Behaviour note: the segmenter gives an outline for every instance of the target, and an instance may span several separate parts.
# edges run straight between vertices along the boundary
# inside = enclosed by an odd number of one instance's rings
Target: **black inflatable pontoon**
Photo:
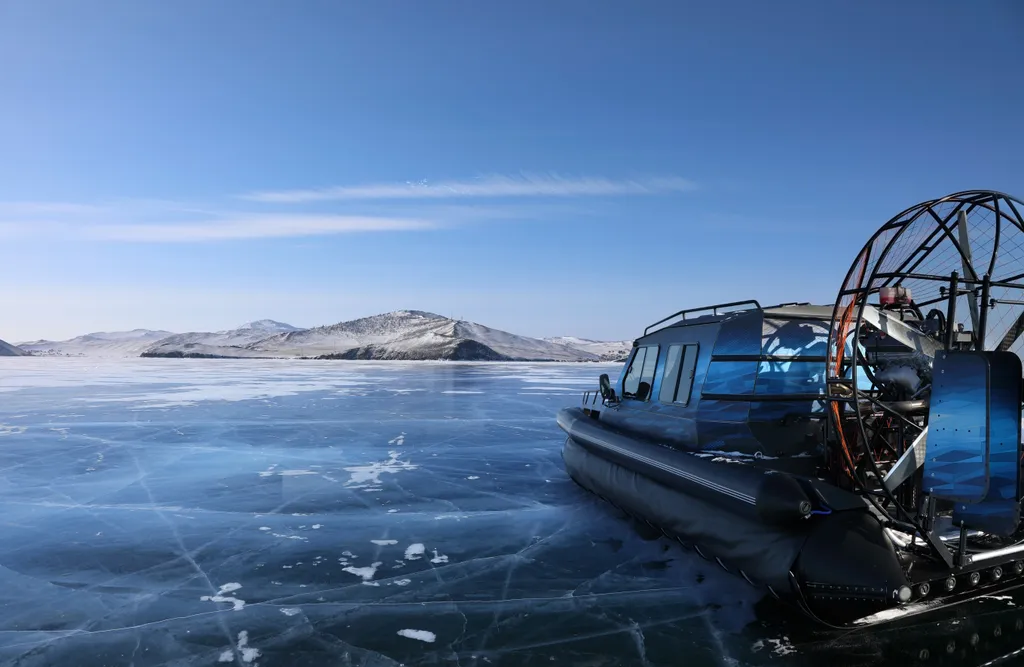
[[[919,204],[888,221],[858,254],[834,305],[785,304],[763,308],[755,300],[680,311],[646,328],[615,382],[602,374],[599,389],[584,394],[581,406],[560,411],[557,424],[568,434],[562,455],[569,475],[583,487],[829,626],[862,625],[1024,583],[1024,532],[1020,528],[1022,374],[1020,356],[1024,337],[1024,204],[1004,194],[974,190]]]

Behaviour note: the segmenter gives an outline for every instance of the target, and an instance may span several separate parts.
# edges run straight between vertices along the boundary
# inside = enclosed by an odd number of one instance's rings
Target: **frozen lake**
[[[0,663],[23,665],[625,665],[748,665],[771,664],[877,664],[883,655],[898,665],[923,654],[950,659],[941,649],[974,621],[952,620],[947,626],[853,637],[795,637],[794,626],[753,588],[669,541],[649,534],[573,484],[563,472],[555,413],[619,366],[587,364],[500,364],[41,359],[0,359]],[[1008,600],[998,600],[980,631],[987,639],[970,644],[969,633],[953,649],[963,665],[1005,635],[1024,647],[1024,620]]]

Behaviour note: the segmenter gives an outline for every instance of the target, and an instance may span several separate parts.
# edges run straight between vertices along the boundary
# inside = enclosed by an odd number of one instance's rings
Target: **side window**
[[[651,346],[648,349],[641,374],[641,379],[637,394],[638,400],[647,400],[650,396],[653,386],[656,366],[658,358],[658,346]]]
[[[672,345],[668,348],[665,369],[659,396],[659,400],[664,403],[670,403],[674,401],[677,386],[679,377],[680,366],[680,362],[682,358],[682,345]]]
[[[676,403],[685,405],[689,403],[694,376],[699,346],[695,344],[687,344],[685,345],[673,345],[668,348],[665,374],[659,396],[660,401],[666,403]]]
[[[637,349],[624,378],[623,385],[623,397],[641,400],[648,400],[653,382],[658,353],[658,346],[645,346]]]
[[[623,397],[635,397],[637,391],[640,383],[640,376],[648,347],[640,347],[636,351],[628,368],[623,383]]]
[[[681,367],[680,378],[674,402],[679,403],[684,405],[688,405],[695,373],[696,363],[699,351],[699,345],[695,344],[689,344],[684,346],[684,350],[683,361]]]

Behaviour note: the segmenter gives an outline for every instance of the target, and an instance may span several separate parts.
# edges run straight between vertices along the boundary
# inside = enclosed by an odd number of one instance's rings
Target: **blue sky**
[[[1024,5],[1014,1],[973,3],[934,1],[835,3],[799,2],[360,2],[181,1],[172,3],[39,1],[0,4],[0,338],[13,341],[137,327],[211,331],[266,317],[308,327],[401,308],[430,310],[529,335],[631,339],[651,321],[680,308],[742,298],[831,302],[847,267],[867,237],[892,214],[919,201],[962,189],[989,188],[1024,196]]]

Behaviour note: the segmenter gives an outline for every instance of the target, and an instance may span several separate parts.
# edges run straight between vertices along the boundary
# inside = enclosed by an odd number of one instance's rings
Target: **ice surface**
[[[808,655],[793,633],[764,629],[780,615],[758,590],[671,542],[639,529],[608,505],[584,492],[566,477],[559,454],[564,437],[554,422],[556,410],[579,399],[549,391],[523,396],[532,387],[592,388],[601,371],[617,376],[618,366],[564,364],[439,364],[145,359],[120,361],[11,357],[0,364],[0,665],[201,665],[227,663],[242,665],[639,665],[702,665],[743,664],[848,664],[849,644],[839,654],[824,643]],[[400,631],[431,633],[433,643],[400,635]],[[768,638],[790,637],[783,647]]]

